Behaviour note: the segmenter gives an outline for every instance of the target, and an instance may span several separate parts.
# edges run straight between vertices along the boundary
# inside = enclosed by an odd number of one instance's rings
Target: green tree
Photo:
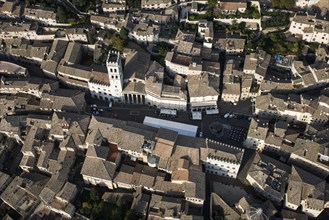
[[[115,48],[120,51],[123,51],[124,47],[124,40],[123,40],[119,37],[121,36],[115,35],[111,37],[110,40],[110,44]]]
[[[130,209],[126,214],[126,215],[124,219],[125,220],[131,220],[135,219],[136,215],[134,210]]]
[[[67,21],[67,14],[65,10],[60,6],[58,6],[57,9],[57,15],[59,23],[66,23]]]
[[[98,203],[95,203],[93,208],[93,212],[97,214],[97,215],[100,214],[104,207],[104,202],[102,201]]]
[[[141,0],[128,0],[126,1],[128,6],[131,8],[140,8],[141,6]]]
[[[92,188],[89,195],[92,202],[93,201],[98,201],[99,199],[99,194],[96,188]]]
[[[115,35],[115,32],[111,30],[107,30],[106,33],[106,37],[110,39],[111,38]]]
[[[295,0],[272,0],[272,6],[276,8],[278,8],[289,9],[289,10],[294,8],[295,6]]]
[[[87,33],[87,37],[89,44],[95,44],[96,40],[94,37],[94,36],[90,31]]]
[[[72,4],[78,7],[80,7],[86,5],[86,1],[84,0],[72,0]]]
[[[81,213],[84,214],[88,214],[86,215],[90,214],[92,207],[92,205],[91,204],[87,202],[83,202],[82,205],[82,206],[80,210]]]
[[[217,6],[217,0],[208,0],[208,4],[211,8],[215,8],[213,7]]]
[[[125,42],[128,38],[128,32],[123,26],[120,30],[119,34],[121,39],[123,39]]]
[[[246,27],[246,22],[240,22],[238,25],[239,29],[242,31],[244,31]]]
[[[28,6],[32,5],[36,3],[35,0],[25,0],[25,1]]]
[[[111,214],[111,219],[116,220],[122,219],[121,212],[122,211],[118,208],[117,208],[113,210]]]
[[[50,6],[54,3],[53,0],[46,0],[45,2]]]
[[[121,198],[119,198],[116,202],[117,208],[118,206],[120,210],[123,206],[123,203]]]
[[[130,8],[134,7],[134,0],[127,0],[127,2],[126,0],[127,4]]]
[[[141,0],[135,0],[134,3],[134,7],[137,8],[141,8]]]

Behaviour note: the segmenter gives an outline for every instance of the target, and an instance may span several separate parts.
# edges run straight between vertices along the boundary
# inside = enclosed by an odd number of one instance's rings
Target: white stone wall
[[[116,27],[114,24],[110,23],[105,23],[94,20],[91,20],[91,23],[100,27],[101,29],[114,30],[118,32],[119,32],[121,28]]]
[[[88,83],[89,79],[84,78],[68,74],[67,74],[64,72],[58,71],[58,74],[64,77],[69,77],[73,79],[76,79],[82,81],[86,83]]]
[[[108,7],[103,7],[103,11],[106,12],[112,12],[121,11],[125,11],[125,5],[120,5],[119,7],[119,5],[116,7],[110,7],[112,8]]]
[[[298,208],[300,204],[297,205],[289,202],[288,199],[287,192],[285,195],[285,207],[289,208],[290,209],[297,210],[297,208]]]
[[[142,147],[140,152],[133,151],[128,149],[124,149],[119,147],[118,149],[126,155],[130,156],[132,160],[134,160],[138,158],[143,158],[143,156]]]
[[[242,48],[233,48],[231,49],[225,48],[226,53],[230,55],[239,54],[237,53],[241,53],[245,50]]]
[[[166,67],[170,72],[175,74],[190,75],[200,75],[202,71],[200,70],[190,70],[188,66],[177,64],[167,60],[165,60]]]
[[[149,43],[158,42],[159,40],[159,35],[158,33],[154,33],[150,35],[139,35],[135,32],[129,32],[129,37],[134,39],[138,41],[140,43],[146,44]]]
[[[314,209],[309,207],[306,205],[306,201],[303,201],[302,204],[302,212],[303,212],[307,215],[314,218],[318,217],[319,214],[320,216],[320,213],[325,209],[323,208],[319,210]]]
[[[319,163],[312,161],[308,160],[300,156],[293,153],[290,155],[289,162],[291,162],[293,164],[297,165],[306,170],[313,173],[315,175],[321,176],[323,178],[327,178],[329,174],[329,169],[326,165],[322,165],[318,162]]]
[[[111,89],[110,86],[104,84],[100,84],[91,82],[88,82],[89,89],[92,96],[92,97],[107,101],[113,101],[114,99],[114,98],[111,93]]]
[[[160,97],[156,97],[149,94],[147,94],[145,98],[146,105],[147,104],[151,106],[157,106],[157,108],[165,108],[181,110],[186,111],[187,105],[187,100],[181,99],[183,100],[164,98]]]
[[[133,189],[133,185],[132,185],[125,183],[120,182],[117,182],[113,183],[114,187],[117,188],[129,189]]]
[[[309,42],[315,42],[327,44],[329,43],[329,33],[324,32],[318,32],[314,30],[313,32],[309,33],[304,33],[304,28],[314,28],[314,25],[307,24],[303,23],[298,23],[294,21],[292,21],[289,28],[289,32],[290,32],[293,34],[302,35],[302,39]]]
[[[84,182],[87,184],[95,185],[104,186],[110,189],[113,189],[113,185],[111,180],[109,180],[101,179],[85,175],[83,175]]]
[[[67,34],[68,40],[71,41],[75,41],[86,42],[87,44],[88,40],[86,34]]]
[[[238,102],[239,100],[240,95],[232,94],[223,93],[222,96],[222,101],[227,102]]]
[[[204,201],[204,200],[198,198],[186,197],[186,200],[192,203],[199,205],[203,205]]]
[[[195,108],[197,109],[211,107],[217,107],[217,105],[218,95],[214,96],[208,96],[200,97],[190,97],[190,100],[191,108]],[[194,106],[196,107],[193,107]]]
[[[248,88],[241,88],[241,94],[240,99],[243,100],[244,100],[250,97],[250,87],[246,87]]]
[[[230,19],[214,18],[214,21],[218,21],[225,24],[229,24],[231,25],[235,20],[238,23],[244,22],[249,23],[257,23],[260,30],[262,30],[261,23],[261,19],[256,19],[242,18]]]
[[[296,0],[296,6],[299,7],[303,8],[305,7],[309,7],[319,2],[319,0]]]
[[[155,9],[163,9],[169,7],[171,4],[171,2],[167,2],[169,3],[152,4],[142,4],[141,7],[143,9],[152,9],[150,10]]]
[[[25,18],[28,19],[37,21],[42,23],[46,25],[57,25],[57,23],[56,19],[49,18],[45,18],[34,16],[31,14],[27,14],[29,15],[24,15]]]
[[[0,38],[6,39],[17,38],[36,39],[35,38],[37,35],[35,31],[36,30],[29,30],[27,31],[12,31],[14,32],[2,31],[0,34]]]
[[[252,75],[256,73],[256,70],[254,69],[243,69],[243,72],[247,74],[252,74]],[[247,60],[246,62],[248,62]]]
[[[223,176],[231,177],[232,178],[236,178],[240,167],[240,164],[226,162],[226,161],[214,159],[207,157],[207,159],[204,163],[206,171],[206,172],[215,174]]]
[[[38,97],[40,98],[42,94],[42,92],[38,90],[34,90],[28,89],[29,90],[24,90],[24,88],[13,88],[7,87],[3,87],[1,88],[0,89],[0,93],[4,93],[15,94],[20,93],[27,94]]]

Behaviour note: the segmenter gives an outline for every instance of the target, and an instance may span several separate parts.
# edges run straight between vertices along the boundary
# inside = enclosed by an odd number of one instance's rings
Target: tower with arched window
[[[123,83],[123,73],[121,60],[120,55],[120,53],[116,51],[110,51],[107,58],[106,63],[110,84],[110,88],[111,94],[114,99],[114,101],[118,101],[121,100],[122,95]]]

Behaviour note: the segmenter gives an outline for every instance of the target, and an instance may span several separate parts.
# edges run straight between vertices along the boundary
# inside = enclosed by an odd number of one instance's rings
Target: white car
[[[201,131],[200,130],[199,137],[203,137],[203,132]]]

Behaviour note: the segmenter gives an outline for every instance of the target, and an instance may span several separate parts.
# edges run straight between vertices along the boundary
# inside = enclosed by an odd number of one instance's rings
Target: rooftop
[[[180,214],[182,211],[182,203],[181,199],[180,199],[152,194],[151,201],[150,199],[149,206],[149,217],[154,216],[164,218],[179,218]]]
[[[237,163],[241,163],[243,157],[244,151],[244,149],[236,147],[226,144],[219,142],[218,142],[211,140],[208,139],[207,143],[208,147],[208,157],[210,158],[222,160],[227,160],[230,162]]]

